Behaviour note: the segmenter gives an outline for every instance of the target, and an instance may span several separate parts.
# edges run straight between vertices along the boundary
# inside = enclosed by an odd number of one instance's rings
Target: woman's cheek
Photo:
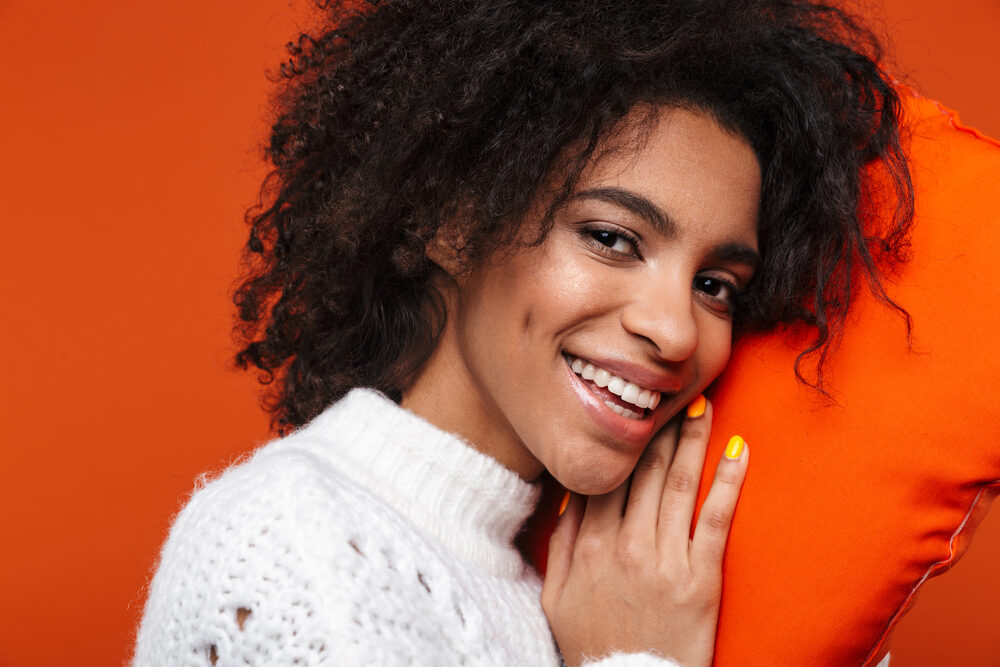
[[[701,381],[706,385],[710,383],[723,372],[728,362],[731,354],[732,332],[732,325],[730,321],[713,317],[714,321],[699,341],[699,347],[704,350],[699,366],[700,366]]]

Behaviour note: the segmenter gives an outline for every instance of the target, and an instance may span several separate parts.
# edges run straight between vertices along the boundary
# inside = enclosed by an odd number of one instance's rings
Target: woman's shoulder
[[[270,664],[286,664],[279,656],[320,652],[338,628],[345,628],[379,574],[373,571],[372,553],[382,553],[400,539],[399,526],[377,499],[339,472],[302,434],[271,443],[216,476],[203,478],[172,525],[152,581],[136,644],[135,665],[185,664],[180,656],[200,655],[211,663],[214,655],[258,665],[265,656]],[[253,653],[264,645],[269,656]]]
[[[351,448],[363,448],[363,443],[350,442],[355,436],[337,428],[336,418],[343,419],[347,400],[330,407],[309,424],[285,437],[271,441],[221,471],[200,476],[191,495],[173,522],[168,542],[200,541],[207,530],[215,536],[215,543],[232,544],[265,544],[276,539],[275,529],[296,527],[315,538],[354,520],[367,520],[367,510],[377,511],[379,503],[342,461]],[[251,539],[252,536],[271,536],[266,539]]]
[[[238,554],[241,561],[258,559],[277,564],[298,552],[322,545],[325,554],[335,550],[335,538],[361,525],[374,530],[373,516],[380,513],[379,501],[337,469],[331,456],[324,456],[316,443],[299,433],[266,445],[215,475],[206,474],[199,478],[190,497],[175,518],[161,556],[161,571],[168,559],[203,566],[224,562],[229,554]]]

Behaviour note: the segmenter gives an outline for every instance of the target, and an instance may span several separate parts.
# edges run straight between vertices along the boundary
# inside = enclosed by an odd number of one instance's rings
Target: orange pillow
[[[726,434],[741,433],[753,447],[753,459],[728,548],[716,662],[721,665],[827,665],[872,664],[887,650],[891,630],[922,582],[956,562],[1000,485],[999,355],[995,351],[1000,315],[996,302],[997,249],[1000,245],[1000,144],[960,125],[956,115],[934,102],[909,95],[906,109],[912,132],[909,154],[916,195],[916,216],[912,239],[912,258],[887,291],[914,318],[912,349],[908,351],[902,319],[869,297],[859,301],[831,363],[829,377],[838,405],[823,405],[789,370],[796,354],[776,334],[743,341],[714,393],[715,417],[712,458],[720,456]]]
[[[728,547],[715,664],[740,666],[876,664],[888,649],[891,630],[923,581],[955,563],[1000,485],[999,357],[994,348],[1000,328],[1000,310],[995,302],[997,273],[996,248],[1000,247],[1000,144],[960,125],[956,115],[932,101],[905,92],[911,135],[909,156],[916,192],[916,217],[912,238],[912,258],[886,291],[913,316],[913,346],[908,350],[904,321],[868,295],[859,298],[826,373],[836,406],[796,380],[792,368],[798,350],[781,333],[742,339],[724,376],[711,389],[716,412],[708,461],[717,461],[730,434],[741,433],[752,446],[752,460]],[[546,528],[530,536],[536,559],[543,557]],[[702,501],[715,466],[709,464],[702,483]]]

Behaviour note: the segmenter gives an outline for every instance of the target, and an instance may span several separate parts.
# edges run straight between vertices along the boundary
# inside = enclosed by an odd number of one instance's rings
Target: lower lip
[[[642,419],[631,419],[617,414],[599,398],[587,388],[584,382],[567,364],[566,370],[570,377],[570,383],[583,405],[584,409],[597,426],[613,437],[631,445],[644,446],[648,443],[654,432],[656,410],[652,411]]]

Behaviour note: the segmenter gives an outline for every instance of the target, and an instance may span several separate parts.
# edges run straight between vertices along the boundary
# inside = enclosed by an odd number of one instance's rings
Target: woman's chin
[[[626,482],[634,468],[634,462],[631,466],[591,468],[583,470],[573,470],[564,475],[553,474],[556,480],[569,491],[583,495],[601,495],[612,492]]]

